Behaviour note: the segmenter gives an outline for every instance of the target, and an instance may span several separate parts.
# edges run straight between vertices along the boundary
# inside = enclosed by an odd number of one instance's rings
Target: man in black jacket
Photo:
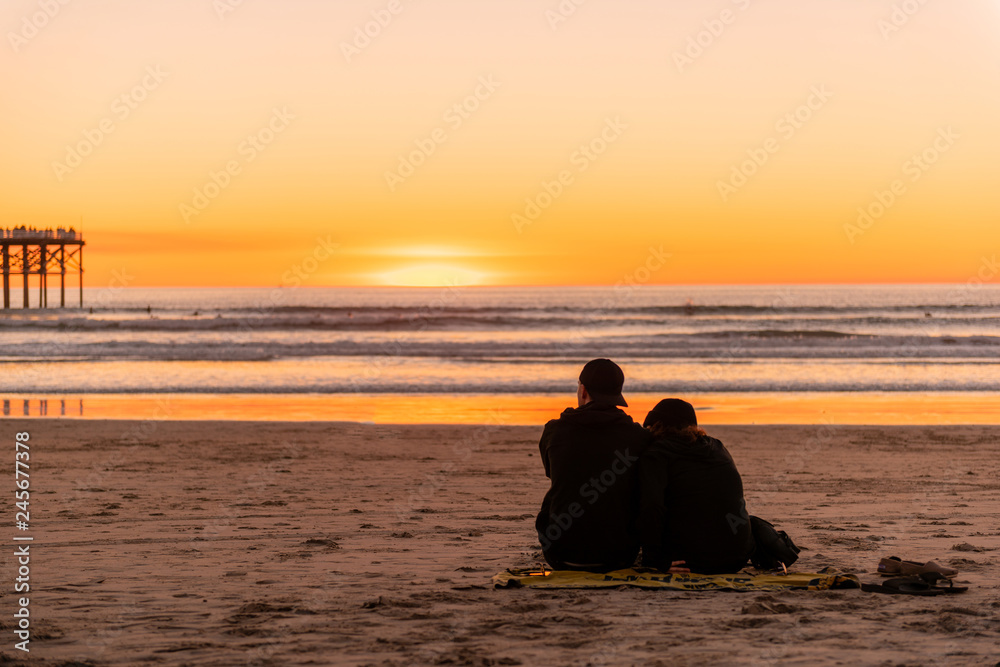
[[[542,462],[551,483],[535,523],[546,561],[554,568],[604,571],[632,567],[640,549],[637,522],[639,495],[637,462],[651,439],[650,434],[616,406],[628,406],[622,395],[624,374],[618,365],[607,359],[596,359],[586,364],[579,378],[578,407],[566,409],[559,418],[546,423],[539,445]]]

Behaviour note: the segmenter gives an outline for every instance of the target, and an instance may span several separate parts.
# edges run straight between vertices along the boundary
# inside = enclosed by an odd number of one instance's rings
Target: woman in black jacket
[[[698,426],[694,408],[687,402],[677,399],[664,399],[648,414],[643,425],[655,435],[655,440],[640,457],[639,466],[641,500],[640,513],[640,533],[644,566],[667,571],[678,561],[684,561],[691,572],[705,574],[734,573],[746,565],[754,546],[749,517],[746,510],[741,477],[730,454],[719,440],[708,436]]]

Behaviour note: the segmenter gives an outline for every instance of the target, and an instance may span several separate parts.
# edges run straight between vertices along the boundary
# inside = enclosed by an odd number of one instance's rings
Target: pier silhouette
[[[83,308],[83,248],[85,244],[81,232],[74,231],[73,227],[42,230],[22,226],[12,229],[0,229],[0,250],[2,254],[3,289],[3,307],[8,310],[11,306],[10,295],[11,275],[22,276],[23,305],[26,309],[30,307],[29,296],[30,276],[39,275],[39,308],[48,308],[48,276],[57,273],[60,277],[60,307],[65,307],[66,287],[66,277],[67,273],[79,275],[79,306]]]

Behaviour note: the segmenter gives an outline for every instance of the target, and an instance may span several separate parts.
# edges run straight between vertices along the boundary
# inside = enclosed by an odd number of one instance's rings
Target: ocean
[[[207,397],[256,397],[258,405],[279,397],[330,397],[356,404],[358,396],[422,396],[434,403],[471,397],[554,397],[571,404],[580,366],[593,357],[609,357],[621,364],[626,374],[626,395],[809,395],[908,394],[989,395],[1000,383],[1000,286],[971,284],[916,286],[717,286],[385,288],[93,289],[85,291],[85,309],[7,310],[0,317],[0,395],[18,401],[46,397],[54,400],[168,395],[203,403]]]

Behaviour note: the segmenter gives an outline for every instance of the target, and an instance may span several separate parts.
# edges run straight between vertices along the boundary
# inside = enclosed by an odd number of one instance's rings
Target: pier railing
[[[63,230],[20,230],[16,229],[12,230],[0,229],[0,239],[12,239],[36,242],[45,240],[64,241],[82,241],[82,232]]]

